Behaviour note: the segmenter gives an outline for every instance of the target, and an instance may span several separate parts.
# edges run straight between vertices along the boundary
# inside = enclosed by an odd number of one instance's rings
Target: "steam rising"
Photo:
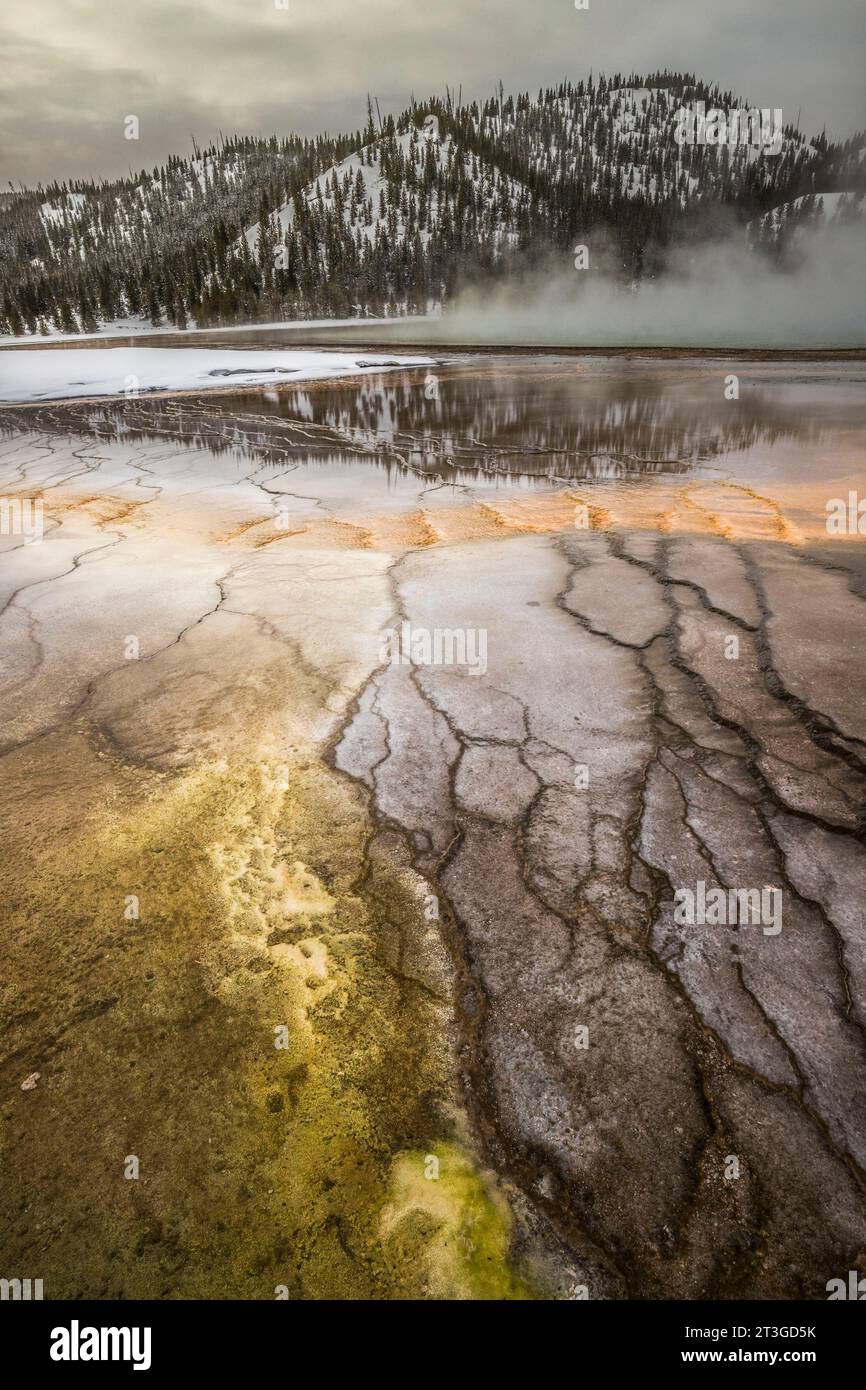
[[[438,324],[441,341],[583,346],[702,346],[774,348],[850,347],[866,345],[866,233],[862,225],[825,228],[798,236],[796,267],[780,270],[762,256],[748,250],[742,237],[674,253],[663,276],[629,287],[592,268],[599,260],[590,241],[590,269],[557,266],[489,288],[464,291]]]

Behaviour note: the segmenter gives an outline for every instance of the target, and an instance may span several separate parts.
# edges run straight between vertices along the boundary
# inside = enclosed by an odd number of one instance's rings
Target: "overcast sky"
[[[286,0],[229,0],[0,0],[0,182],[115,175],[162,162],[171,152],[188,153],[191,131],[202,144],[224,132],[311,134],[357,128],[365,122],[366,92],[377,94],[383,111],[403,109],[413,91],[417,99],[462,83],[464,98],[491,94],[500,77],[507,91],[530,90],[595,71],[687,69],[737,92],[752,105],[783,108],[786,121],[802,111],[801,128],[840,137],[866,127],[866,3],[862,0],[589,0],[589,10],[576,11],[573,0]],[[124,117],[139,116],[139,141],[124,139]]]

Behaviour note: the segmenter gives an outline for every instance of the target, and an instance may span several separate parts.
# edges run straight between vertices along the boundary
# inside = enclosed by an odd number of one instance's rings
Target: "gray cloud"
[[[164,161],[168,154],[189,149],[191,131],[204,143],[224,132],[316,134],[364,125],[366,91],[376,93],[384,109],[400,110],[413,90],[419,98],[462,83],[464,98],[489,95],[500,76],[507,90],[533,89],[600,69],[610,72],[668,67],[689,69],[761,106],[778,106],[810,132],[826,127],[830,136],[844,136],[866,125],[862,75],[866,48],[866,6],[856,0],[659,0],[589,0],[589,11],[576,11],[571,0],[289,0],[285,10],[273,0],[200,0],[187,4],[156,0],[13,0],[4,0],[0,21],[2,178],[27,182],[95,174],[109,176]],[[123,139],[123,118],[129,113],[141,118],[139,142]]]

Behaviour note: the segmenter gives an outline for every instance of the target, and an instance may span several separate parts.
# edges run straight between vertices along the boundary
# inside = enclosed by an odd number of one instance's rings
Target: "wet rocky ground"
[[[1,1273],[43,1279],[49,1297],[826,1298],[826,1281],[866,1267],[866,730],[864,537],[828,534],[826,502],[866,487],[862,469],[866,378],[859,366],[743,366],[738,399],[725,399],[725,365],[476,358],[413,373],[257,395],[8,409],[0,419],[1,495],[42,502],[44,539],[0,536],[2,904],[0,1077]],[[772,920],[682,921],[678,894],[761,890],[780,910]]]

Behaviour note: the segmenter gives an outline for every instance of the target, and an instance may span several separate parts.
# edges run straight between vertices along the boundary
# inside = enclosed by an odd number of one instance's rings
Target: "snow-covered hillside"
[[[595,239],[604,247],[604,271],[631,283],[661,273],[670,250],[708,235],[718,217],[752,228],[752,246],[775,253],[781,240],[814,212],[811,196],[861,195],[866,187],[863,137],[831,146],[823,136],[810,140],[786,124],[780,150],[771,155],[746,145],[681,144],[674,138],[677,112],[684,106],[742,110],[748,103],[686,74],[667,73],[591,78],[540,91],[464,104],[436,97],[376,123],[371,108],[364,131],[319,139],[235,137],[115,182],[57,184],[0,198],[0,335],[97,333],[101,325],[126,319],[178,326],[428,312],[462,289],[547,262],[571,266],[575,244]],[[832,222],[851,215],[850,201],[839,198]]]
[[[799,197],[772,209],[755,223],[765,230],[770,229],[776,234],[789,228],[822,225],[839,225],[847,221],[858,222],[866,216],[866,192],[854,190],[818,193]]]
[[[472,197],[463,207],[479,227],[488,224],[495,243],[515,241],[520,217],[528,215],[532,196],[528,188],[492,165],[480,167],[477,156],[459,148],[451,137],[441,137],[432,123],[428,129],[414,127],[388,140],[376,139],[322,173],[298,194],[311,214],[334,214],[358,238],[374,244],[378,235],[386,234],[404,242],[418,234],[425,246],[448,211],[448,201],[442,190],[443,180],[451,182],[456,172],[472,190]],[[294,226],[295,200],[284,202],[271,217],[270,237],[283,242]],[[262,232],[259,220],[244,233],[250,252],[257,253]],[[396,199],[390,195],[395,186],[401,191]]]

